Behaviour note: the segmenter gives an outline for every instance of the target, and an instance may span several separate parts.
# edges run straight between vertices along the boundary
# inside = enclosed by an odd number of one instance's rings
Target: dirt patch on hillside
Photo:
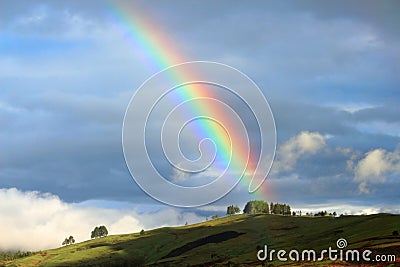
[[[179,256],[182,254],[187,252],[193,249],[204,245],[210,243],[218,243],[232,239],[244,234],[245,233],[239,233],[235,231],[228,231],[224,232],[213,235],[208,236],[186,244],[185,245],[180,247],[173,250],[161,259],[164,259]]]

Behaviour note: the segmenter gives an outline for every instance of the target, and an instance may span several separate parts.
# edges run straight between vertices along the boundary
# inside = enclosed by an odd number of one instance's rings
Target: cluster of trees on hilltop
[[[74,244],[75,242],[75,238],[74,240],[73,236],[68,237],[70,238],[65,238],[65,239],[62,243],[63,246],[66,245]]]
[[[287,215],[291,215],[291,207],[289,205],[285,204],[275,203],[271,202],[270,205],[270,213],[273,214]]]
[[[106,227],[103,225],[104,226],[95,227],[95,228],[91,233],[91,239],[96,238],[104,237],[108,235],[108,231]]]
[[[262,213],[269,214],[285,215],[289,216],[291,215],[295,216],[297,214],[301,216],[302,212],[301,211],[292,213],[290,205],[286,204],[276,203],[271,202],[268,206],[268,202],[261,200],[253,200],[248,202],[247,202],[243,210],[243,213],[250,214]],[[329,213],[326,211],[321,211],[314,213],[306,213],[306,216],[332,216],[336,217],[337,215],[336,211]],[[227,208],[227,214],[230,215],[240,212],[240,211],[234,210],[234,206],[232,205]]]
[[[260,200],[254,200],[247,202],[243,210],[243,213],[249,214],[264,213],[269,213],[269,207],[267,202]]]
[[[271,202],[270,205],[266,201],[260,200],[254,200],[247,202],[243,210],[243,213],[250,214],[262,213],[269,214],[291,215],[291,209],[289,205],[285,204],[275,203]],[[227,210],[232,209],[233,206],[229,206]]]
[[[315,212],[314,216],[335,216],[336,218],[337,214],[336,212],[335,212],[327,214],[329,213],[326,211],[321,211],[316,213]]]

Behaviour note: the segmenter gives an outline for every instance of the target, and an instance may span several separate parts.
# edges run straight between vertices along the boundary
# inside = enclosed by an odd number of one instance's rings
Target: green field
[[[348,243],[347,249],[372,250],[374,254],[396,255],[398,261],[392,264],[387,263],[377,266],[400,266],[400,237],[392,234],[394,230],[400,231],[400,215],[382,214],[363,216],[321,217],[299,217],[272,215],[246,215],[242,214],[223,218],[192,225],[177,227],[168,227],[147,231],[142,236],[138,233],[110,236],[50,250],[44,251],[36,255],[11,261],[0,263],[5,266],[274,266],[278,265],[305,266],[345,266],[349,265],[358,266],[361,262],[352,262],[348,263],[341,261],[332,262],[325,258],[322,262],[281,262],[276,259],[272,262],[260,262],[256,256],[258,250],[266,245],[271,249],[284,249],[288,252],[292,249],[302,250],[307,249],[313,249],[319,252],[330,247],[336,250],[336,241],[340,238],[345,238]],[[365,266],[376,266],[372,263],[361,263]]]

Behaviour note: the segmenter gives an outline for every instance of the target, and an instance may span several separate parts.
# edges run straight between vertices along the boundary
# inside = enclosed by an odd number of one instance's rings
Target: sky
[[[223,216],[227,205],[236,204],[242,208],[247,201],[255,198],[290,204],[293,210],[312,211],[327,210],[350,214],[364,214],[382,212],[400,213],[400,88],[400,4],[396,1],[337,1],[333,2],[307,1],[255,1],[251,3],[220,1],[51,1],[6,1],[0,3],[0,250],[28,249],[35,250],[59,246],[66,236],[73,235],[77,241],[87,240],[94,226],[106,224],[111,234],[133,232],[168,225],[180,225],[202,221],[216,213]],[[277,138],[276,156],[270,174],[256,194],[249,194],[246,187],[239,183],[227,196],[211,204],[195,208],[176,208],[158,202],[142,191],[132,178],[125,163],[121,138],[124,115],[133,94],[149,77],[171,65],[197,60],[218,62],[229,65],[243,72],[257,84],[268,101],[275,119]],[[169,171],[171,180],[181,181],[187,178]],[[26,241],[27,233],[35,238]],[[213,176],[213,169],[206,174]]]

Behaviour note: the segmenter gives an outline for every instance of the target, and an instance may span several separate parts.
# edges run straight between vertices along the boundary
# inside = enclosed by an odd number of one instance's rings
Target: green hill
[[[272,266],[284,264],[295,266],[303,265],[316,266],[326,266],[332,264],[326,257],[322,262],[281,262],[276,259],[272,262],[262,262],[257,259],[257,251],[267,245],[269,249],[284,249],[288,252],[292,249],[302,250],[307,249],[313,249],[319,252],[330,247],[336,250],[336,241],[340,238],[345,238],[348,243],[347,249],[372,250],[374,255],[378,253],[387,255],[392,254],[397,255],[397,262],[391,266],[398,266],[400,258],[400,237],[392,234],[395,230],[400,231],[400,215],[382,214],[363,216],[321,217],[299,217],[272,215],[246,215],[242,214],[182,227],[168,227],[147,231],[142,236],[138,233],[123,235],[115,235],[87,241],[69,246],[45,251],[36,255],[11,261],[0,263],[0,266],[191,266]],[[333,265],[338,266],[360,264],[356,262],[349,263],[337,261]]]

